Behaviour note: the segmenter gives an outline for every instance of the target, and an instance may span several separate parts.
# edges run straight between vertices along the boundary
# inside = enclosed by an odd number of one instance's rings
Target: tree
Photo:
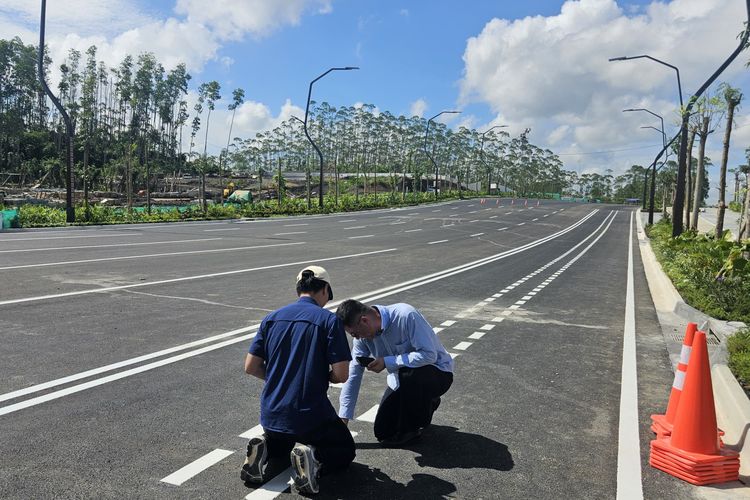
[[[731,133],[732,129],[735,109],[739,106],[743,96],[739,89],[734,88],[724,82],[719,88],[719,92],[723,97],[725,102],[727,117],[723,144],[723,148],[719,180],[719,198],[715,233],[717,239],[722,237],[724,217],[726,206],[725,199],[727,166]]]
[[[705,172],[704,166],[705,158],[705,148],[709,133],[713,133],[714,123],[722,113],[722,106],[718,97],[706,95],[700,99],[696,107],[698,111],[694,117],[697,119],[698,131],[696,132],[700,139],[698,161],[693,198],[692,219],[690,228],[697,231],[699,210],[705,198],[703,191]]]
[[[198,93],[199,95],[198,103],[202,105],[205,102],[208,108],[208,114],[206,120],[206,129],[205,133],[203,157],[199,163],[201,198],[201,206],[204,213],[207,210],[205,181],[207,167],[208,169],[207,152],[208,135],[209,129],[211,112],[215,109],[215,102],[221,98],[220,93],[220,86],[218,82],[213,81],[199,85]]]
[[[219,164],[220,175],[223,183],[223,171],[222,158],[229,154],[229,149],[236,110],[244,101],[245,94],[243,89],[237,88],[232,92],[233,98],[232,103],[228,105],[228,110],[232,111],[229,131],[227,141],[227,145],[223,155],[220,155]],[[223,203],[223,184],[220,193],[220,199]]]

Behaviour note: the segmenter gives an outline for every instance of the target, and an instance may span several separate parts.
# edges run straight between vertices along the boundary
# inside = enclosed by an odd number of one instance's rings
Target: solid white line
[[[357,416],[356,420],[374,423],[377,413],[379,406],[379,404],[374,405],[374,406],[358,417]]]
[[[470,235],[470,237],[476,237],[486,234],[484,233],[478,233]]]
[[[155,258],[172,256],[202,254],[207,253],[220,253],[285,246],[305,244],[305,242],[294,242],[292,243],[287,243],[238,247],[218,249],[200,250],[139,255],[90,259],[71,261],[63,261],[23,265],[0,267],[0,271],[5,270],[42,267],[99,262],[103,262],[149,258]]]
[[[245,230],[245,228],[243,227],[236,227],[234,228],[230,228],[210,229],[204,229],[204,232],[213,232],[232,231],[236,231]]]
[[[307,234],[307,232],[305,231],[296,231],[294,232],[289,232],[275,233],[274,236],[295,235],[296,234]]]
[[[90,235],[68,236],[52,237],[30,238],[22,238],[4,239],[0,240],[0,241],[4,242],[25,241],[49,240],[66,239],[100,238],[105,237],[113,237],[136,236],[141,236],[143,233],[137,233],[115,233],[99,235]]]
[[[404,232],[407,233],[411,232],[415,232],[422,231],[421,227],[420,229],[405,230]]]
[[[486,333],[487,332],[483,332],[477,331],[468,336],[469,339],[472,339],[477,340],[482,338]]]
[[[264,431],[261,425],[259,424],[248,430],[239,435],[240,438],[249,439],[262,435]]]
[[[636,357],[633,257],[633,212],[631,212],[628,243],[628,262],[623,350],[621,384],[618,442],[617,481],[617,499],[643,499],[638,421],[637,365]]]
[[[291,468],[288,468],[266,483],[256,489],[244,497],[245,499],[254,500],[273,500],[288,489],[292,483],[291,477],[292,473]]]
[[[397,250],[396,248],[388,249],[334,257],[311,259],[286,263],[223,272],[193,276],[135,284],[83,290],[79,291],[9,300],[4,301],[0,301],[0,306],[4,305],[36,301],[47,300],[57,298],[82,295],[149,286],[218,277],[270,269],[308,264],[310,262],[318,262],[338,260],[358,257],[390,252]]]
[[[446,239],[444,240],[439,240],[426,243],[429,245],[437,244],[442,243],[450,241]]]
[[[222,240],[221,236],[212,238],[206,238],[182,240],[171,240],[152,242],[130,243],[109,244],[103,245],[87,245],[79,246],[57,247],[26,249],[4,250],[0,250],[0,253],[8,253],[52,251],[80,249],[91,249],[117,247],[140,246],[164,244],[199,242]]]
[[[234,453],[233,451],[220,449],[216,449],[212,451],[164,478],[160,481],[170,484],[178,486],[182,484],[196,475]]]
[[[459,350],[465,350],[473,344],[472,342],[467,342],[463,341],[454,346],[454,349]]]
[[[352,239],[367,238],[374,237],[374,235],[372,234],[368,235],[363,235],[351,237],[346,238],[348,239]]]

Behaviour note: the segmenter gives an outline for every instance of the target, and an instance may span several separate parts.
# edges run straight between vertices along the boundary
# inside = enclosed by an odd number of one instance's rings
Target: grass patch
[[[732,336],[727,339],[727,347],[729,354],[729,361],[728,366],[745,390],[750,392],[750,328],[745,328],[737,332]]]

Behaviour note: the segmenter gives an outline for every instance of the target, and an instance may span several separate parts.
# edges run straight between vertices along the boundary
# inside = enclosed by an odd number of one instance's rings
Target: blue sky
[[[559,153],[568,170],[620,173],[633,164],[649,165],[661,141],[657,134],[640,126],[657,124],[646,114],[622,113],[623,108],[645,107],[663,115],[670,136],[678,128],[674,72],[646,61],[607,63],[609,56],[649,54],[680,66],[686,99],[734,48],[745,17],[744,3],[737,0],[531,0],[527,1],[257,0],[68,0],[48,4],[48,47],[57,66],[71,47],[82,51],[96,43],[101,58],[115,66],[125,54],[151,51],[168,67],[184,60],[193,76],[191,102],[199,83],[216,79],[226,100],[218,104],[209,139],[209,149],[218,150],[226,141],[229,118],[226,108],[233,88],[244,88],[247,102],[237,112],[234,134],[245,138],[274,127],[291,115],[303,114],[309,81],[332,66],[361,66],[359,71],[332,73],[315,85],[313,98],[339,107],[367,103],[396,114],[431,116],[445,109],[461,109],[462,115],[446,115],[450,126],[466,125],[480,130],[503,123],[514,136],[531,127],[531,141]],[[37,43],[38,2],[30,0],[4,0],[0,5],[0,38],[19,36],[27,43]],[[744,148],[750,145],[750,119],[742,106],[737,115],[729,167],[745,162]],[[750,95],[750,74],[744,65],[750,57],[746,52],[720,78]],[[707,154],[718,166],[724,125],[719,123],[707,146]],[[708,171],[715,186],[717,166]]]

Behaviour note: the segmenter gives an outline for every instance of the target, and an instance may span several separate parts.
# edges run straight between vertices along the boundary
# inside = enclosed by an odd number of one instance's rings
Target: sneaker
[[[251,439],[248,444],[247,451],[247,457],[241,469],[241,479],[245,482],[255,483],[258,484],[263,482],[268,459],[267,454],[266,440],[264,436],[259,436]]]
[[[314,455],[314,449],[306,445],[298,444],[292,451],[290,456],[293,473],[292,479],[295,487],[300,493],[315,494],[319,492],[318,478],[319,474],[320,464]]]

